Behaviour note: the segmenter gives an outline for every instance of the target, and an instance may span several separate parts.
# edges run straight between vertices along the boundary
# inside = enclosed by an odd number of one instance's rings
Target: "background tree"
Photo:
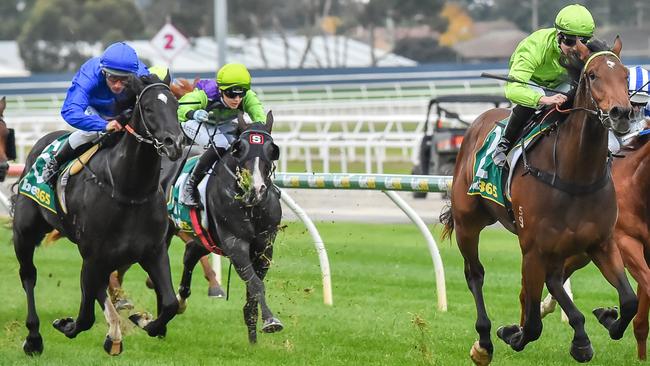
[[[142,36],[144,27],[138,11],[131,0],[37,0],[18,38],[18,42],[21,56],[27,68],[33,72],[56,71],[72,71],[76,69],[91,55],[92,47],[99,43],[102,48],[115,41],[127,39],[136,39]]]
[[[23,24],[27,18],[36,1],[37,0],[2,0],[0,3],[0,40],[14,40],[19,34]]]

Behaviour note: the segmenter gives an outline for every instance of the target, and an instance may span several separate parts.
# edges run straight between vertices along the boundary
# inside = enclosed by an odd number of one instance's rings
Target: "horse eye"
[[[591,70],[588,74],[589,79],[592,81],[594,81],[596,78],[596,76],[594,72],[592,71]]]

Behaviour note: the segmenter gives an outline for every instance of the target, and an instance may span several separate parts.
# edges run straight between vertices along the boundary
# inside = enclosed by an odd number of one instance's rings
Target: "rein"
[[[575,195],[582,195],[591,193],[599,190],[605,186],[610,181],[611,175],[611,157],[608,157],[603,173],[599,179],[592,183],[588,184],[578,184],[561,179],[557,174],[557,147],[559,130],[554,143],[553,152],[554,172],[550,173],[537,168],[531,165],[526,158],[526,152],[522,136],[522,155],[524,171],[524,175],[529,174],[544,183],[559,190]],[[552,109],[543,117],[542,121],[546,119],[553,111],[564,114],[569,114],[576,111],[583,111],[590,115],[597,117],[603,126],[607,129],[611,128],[611,118],[608,112],[604,112],[598,105],[592,95],[588,77],[586,75],[588,66],[592,60],[599,56],[603,56],[607,55],[614,56],[620,63],[620,58],[614,53],[610,51],[599,51],[591,55],[585,63],[578,85],[581,85],[584,79],[586,83],[586,89],[593,105],[595,105],[596,110],[583,107],[574,107],[567,109],[562,109],[557,105]],[[556,121],[554,126],[559,126],[560,121]]]
[[[142,111],[141,99],[145,92],[151,89],[156,86],[162,86],[171,91],[168,85],[161,83],[154,83],[146,86],[143,89],[136,98],[136,104],[145,132],[145,136],[138,134],[133,127],[131,127],[130,123],[135,118],[132,118],[128,125],[124,126],[127,132],[134,136],[139,143],[144,143],[152,145],[155,149],[159,156],[163,156],[163,153],[161,151],[164,146],[164,144],[154,137],[150,131],[147,125],[144,113]]]

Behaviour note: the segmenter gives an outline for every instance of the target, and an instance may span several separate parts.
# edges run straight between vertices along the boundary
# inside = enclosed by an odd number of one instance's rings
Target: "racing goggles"
[[[103,72],[107,80],[112,83],[118,83],[116,82],[126,83],[128,79],[128,76],[116,75],[110,73],[104,70]]]
[[[567,46],[568,47],[574,47],[576,44],[578,39],[584,44],[586,44],[591,38],[592,37],[577,36],[573,36],[562,33],[560,35],[560,42]]]
[[[243,98],[245,95],[247,91],[244,87],[234,86],[223,91],[223,93],[226,97],[231,98],[235,98],[239,97]]]

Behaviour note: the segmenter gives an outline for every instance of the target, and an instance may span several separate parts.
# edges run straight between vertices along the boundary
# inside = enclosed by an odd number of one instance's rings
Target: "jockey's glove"
[[[208,120],[208,113],[206,110],[200,109],[193,112],[192,119],[193,119],[199,122],[207,122]]]
[[[116,120],[123,126],[125,126],[131,119],[133,115],[133,110],[129,108],[120,113],[115,119]]]

